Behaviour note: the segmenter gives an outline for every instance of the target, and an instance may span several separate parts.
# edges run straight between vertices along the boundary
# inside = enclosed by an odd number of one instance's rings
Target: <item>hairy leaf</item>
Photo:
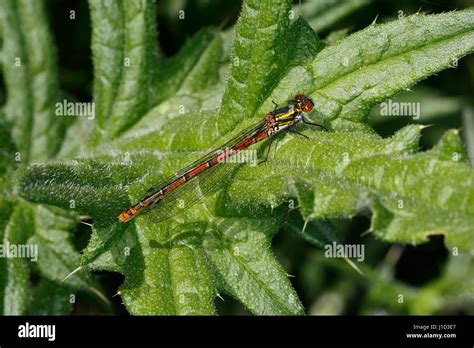
[[[0,5],[0,15],[3,35],[6,39],[3,46],[3,67],[8,95],[8,100],[5,108],[6,118],[12,125],[12,137],[20,153],[21,163],[26,163],[30,161],[43,161],[53,156],[59,151],[65,131],[70,121],[55,114],[55,103],[58,99],[58,87],[56,66],[55,51],[47,24],[42,1],[13,1],[7,0]]]
[[[285,38],[285,32],[289,25],[289,17],[290,5],[288,1],[268,2],[250,0],[244,2],[241,15],[236,25],[233,49],[231,60],[232,67],[221,107],[221,115],[225,122],[221,131],[225,132],[235,127],[235,123],[254,114],[273,82],[274,77],[280,69],[282,51],[279,50]]]
[[[227,193],[237,204],[246,206],[260,204],[275,205],[291,192],[286,189],[288,177],[304,177],[315,194],[308,200],[300,199],[301,211],[311,219],[352,216],[367,207],[374,209],[372,232],[387,241],[415,244],[425,241],[427,236],[433,234],[445,234],[448,245],[474,251],[470,236],[473,214],[472,203],[474,193],[472,185],[474,178],[456,131],[447,133],[435,148],[425,153],[415,153],[421,126],[411,126],[399,131],[392,139],[383,140],[371,135],[339,133],[333,134],[319,133],[315,142],[293,138],[280,147],[272,161],[272,165],[256,169],[244,168],[236,175]],[[264,192],[260,189],[262,182],[272,183]],[[296,157],[292,154],[295,150],[308,155]],[[255,178],[251,182],[247,180],[250,170]],[[242,195],[243,186],[246,194]]]
[[[113,1],[91,0],[90,4],[93,26],[93,42],[92,47],[95,65],[95,78],[94,92],[97,103],[99,125],[107,132],[106,138],[114,138],[121,133],[129,126],[137,121],[148,109],[152,99],[153,83],[151,79],[156,76],[156,70],[153,66],[156,62],[157,54],[154,18],[155,8],[153,2],[148,0],[134,1]]]
[[[266,315],[294,315],[303,314],[303,308],[284,271],[274,258],[269,250],[271,237],[279,224],[277,219],[225,219],[216,222],[205,234],[204,246],[221,280],[224,291],[239,299],[251,312]]]
[[[374,105],[390,97],[407,89],[428,76],[453,65],[456,60],[474,51],[474,20],[473,9],[456,12],[427,16],[418,14],[385,24],[375,24],[340,41],[336,44],[327,47],[306,64],[292,68],[274,89],[269,98],[260,106],[260,114],[272,108],[271,100],[285,100],[302,90],[311,96],[317,107],[317,118],[336,129],[343,130],[368,129],[366,123],[369,112]]]
[[[166,226],[160,226],[141,221],[134,224],[110,228],[94,229],[93,237],[84,254],[82,262],[87,269],[104,269],[120,272],[125,275],[125,282],[119,291],[127,308],[132,314],[147,315],[208,315],[214,313],[214,292],[213,276],[209,269],[201,244],[202,236],[202,225],[185,225],[177,229],[172,229]]]
[[[28,301],[30,284],[29,279],[30,270],[28,265],[33,259],[27,259],[25,255],[20,254],[20,248],[26,244],[33,225],[33,211],[25,205],[17,205],[12,212],[8,223],[3,231],[2,238],[2,252],[3,256],[0,259],[0,309],[2,314],[7,315],[20,315],[25,313]]]
[[[52,36],[48,27],[44,1],[7,1],[0,3],[0,25],[2,33],[2,67],[7,95],[6,105],[0,114],[0,171],[3,175],[0,179],[0,202],[2,213],[0,217],[2,248],[9,249],[10,247],[30,251],[30,255],[4,256],[0,259],[0,288],[1,300],[0,311],[5,314],[23,315],[28,310],[27,306],[32,294],[30,279],[31,270],[39,271],[40,276],[52,279],[58,283],[57,287],[65,286],[59,282],[77,266],[79,254],[70,244],[60,244],[68,239],[71,229],[75,227],[75,221],[69,217],[67,225],[64,220],[64,213],[57,209],[44,215],[47,209],[19,200],[12,188],[12,182],[16,176],[15,168],[29,163],[43,161],[53,157],[59,152],[66,130],[73,122],[56,114],[55,104],[59,99],[56,53],[52,41]],[[35,254],[31,254],[32,246]]]

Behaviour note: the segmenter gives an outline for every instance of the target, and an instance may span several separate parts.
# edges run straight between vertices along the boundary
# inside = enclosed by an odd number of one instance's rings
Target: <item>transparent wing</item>
[[[236,170],[241,163],[221,163],[208,169],[199,175],[193,178],[164,196],[161,200],[144,210],[143,214],[149,218],[154,222],[160,222],[168,219],[180,213],[189,208],[204,198],[207,194],[214,193],[223,188],[230,180],[232,172]]]
[[[237,144],[243,140],[253,136],[265,127],[266,122],[265,120],[260,122],[245,129],[233,138],[224,144],[208,153],[187,166],[183,168],[179,171],[159,181],[152,187],[146,191],[145,196],[141,199],[144,199],[152,195],[171,182],[176,179],[203,163],[208,161],[214,157],[223,150],[234,147]],[[210,168],[201,174],[201,176],[210,171]],[[192,180],[189,181],[183,185],[188,185]]]

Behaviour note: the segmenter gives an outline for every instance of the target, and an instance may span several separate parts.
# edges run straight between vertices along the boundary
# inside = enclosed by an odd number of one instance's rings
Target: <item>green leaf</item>
[[[51,210],[38,205],[34,215],[36,228],[33,235],[28,239],[28,244],[37,245],[39,254],[37,262],[39,270],[42,276],[49,280],[76,290],[87,290],[103,298],[96,285],[92,280],[89,275],[83,272],[77,273],[75,275],[65,279],[73,270],[75,270],[80,262],[80,255],[75,249],[70,239],[69,230],[76,226],[76,222],[69,214],[56,210]]]
[[[89,1],[92,26],[92,52],[94,63],[94,93],[96,108],[96,119],[100,128],[104,129],[111,113],[121,80],[124,50],[123,1],[110,1],[107,3],[104,1]]]
[[[79,154],[85,151],[88,146],[87,141],[92,138],[94,125],[94,122],[90,120],[86,117],[81,117],[76,120],[67,130],[60,151],[56,157],[64,159],[73,158]]]
[[[238,299],[253,313],[263,315],[302,315],[304,311],[296,293],[292,287],[285,272],[275,259],[269,249],[271,238],[276,231],[275,227],[279,225],[278,219],[225,219],[217,221],[206,232],[204,246],[209,257],[221,280],[223,290]]]
[[[3,118],[4,117],[0,116],[0,174],[5,174],[9,170],[13,169],[15,157],[16,149],[15,143],[11,137],[6,124],[4,124]]]
[[[31,80],[30,85],[33,101],[33,126],[31,136],[32,141],[31,152],[31,158],[35,161],[43,161],[55,155],[59,150],[66,129],[69,123],[67,119],[58,118],[53,108],[54,103],[58,100],[59,95],[58,88],[58,77],[56,57],[56,52],[48,26],[43,2],[39,1],[32,2],[27,0],[20,0],[19,5],[19,14],[26,48],[28,63],[28,72]]]
[[[2,34],[2,70],[5,81],[7,101],[0,115],[0,190],[0,233],[3,248],[19,248],[25,250],[25,246],[39,247],[40,242],[34,235],[39,231],[48,236],[48,228],[54,229],[64,225],[60,214],[49,214],[42,219],[38,214],[42,208],[19,200],[12,188],[12,183],[16,176],[13,171],[16,166],[37,161],[43,161],[56,155],[60,149],[66,129],[72,122],[65,118],[58,118],[55,112],[55,103],[59,97],[56,52],[52,42],[52,36],[49,30],[43,1],[8,1],[0,3],[0,26]],[[1,257],[0,262],[0,311],[5,314],[26,314],[28,303],[32,296],[32,288],[30,282],[30,270],[38,270],[36,261],[21,257]],[[60,275],[51,273],[57,265],[45,265],[39,262],[40,277],[48,274],[57,279]],[[60,249],[66,259],[71,249]]]
[[[155,5],[151,0],[129,1],[117,1],[89,0],[93,26],[92,48],[94,60],[94,93],[97,106],[97,116],[99,125],[106,133],[105,137],[110,139],[116,137],[139,119],[149,109],[152,98],[151,93],[155,91],[152,78],[156,76],[156,70],[153,66],[156,62],[157,55],[156,40],[156,33],[154,21]]]
[[[303,17],[307,19],[311,27],[317,32],[321,32],[336,24],[349,15],[357,11],[373,2],[373,0],[353,0],[349,1],[341,0],[327,0],[323,1],[312,1],[306,2],[301,6],[301,10],[298,5],[293,8],[296,13],[302,13]]]
[[[255,112],[273,83],[274,77],[282,67],[280,57],[285,55],[282,50],[285,32],[289,26],[289,17],[290,5],[289,1],[268,2],[251,0],[243,2],[242,13],[236,25],[233,52],[231,59],[232,67],[221,107],[221,118],[226,122],[222,126],[222,133],[235,127],[235,124],[244,118],[252,116]]]
[[[317,118],[337,130],[351,131],[356,129],[368,131],[366,124],[368,115],[373,106],[386,99],[411,87],[426,77],[451,66],[460,58],[474,51],[474,10],[467,10],[428,16],[418,14],[385,24],[372,24],[367,28],[350,36],[336,44],[327,47],[314,57],[312,62],[292,68],[274,89],[269,98],[261,105],[259,114],[271,109],[273,101],[285,100],[302,90],[312,97],[316,107]]]
[[[69,315],[72,309],[72,305],[70,301],[70,292],[65,288],[47,280],[42,280],[34,290],[33,297],[31,298],[30,305],[28,312],[31,315]]]
[[[383,140],[375,136],[358,133],[318,133],[317,141],[311,142],[295,138],[287,140],[285,146],[280,147],[270,164],[259,168],[242,168],[235,177],[229,190],[229,197],[238,206],[253,206],[261,204],[274,205],[282,202],[289,193],[286,180],[292,177],[303,177],[314,189],[314,195],[307,199],[300,199],[301,210],[310,219],[350,217],[370,206],[373,211],[372,232],[386,241],[416,244],[426,241],[428,236],[434,234],[445,234],[447,245],[474,252],[474,245],[470,236],[474,213],[474,175],[468,164],[466,155],[456,131],[448,132],[434,149],[423,153],[415,153],[421,126],[408,126],[389,139]],[[264,181],[267,188],[264,192],[260,189]],[[295,151],[306,156],[294,157]],[[254,181],[248,182],[249,174],[254,177]]]
[[[286,228],[291,231],[292,233],[311,244],[321,249],[323,249],[326,245],[331,244],[334,242],[341,243],[341,239],[340,234],[337,230],[329,221],[323,220],[318,220],[312,221],[306,220],[303,225],[298,225],[295,218],[291,219],[291,217]]]
[[[136,230],[144,255],[148,255],[144,260],[144,271],[141,276],[137,271],[133,272],[135,263],[130,262],[125,271],[128,276],[120,291],[124,302],[130,312],[145,315],[206,315],[215,314],[214,301],[215,293],[212,274],[201,246],[202,240],[202,226],[182,226],[177,230],[167,232],[167,228],[151,227],[149,223],[136,223]]]
[[[2,50],[2,66],[5,82],[9,95],[7,103],[4,108],[6,120],[12,125],[11,134],[23,158],[23,161],[28,161],[31,142],[32,123],[33,125],[32,114],[33,107],[32,102],[32,92],[29,86],[28,70],[26,69],[27,59],[27,54],[22,33],[20,29],[20,22],[17,8],[18,4],[14,0],[3,1],[0,5],[0,18],[2,37],[11,39],[4,40]]]
[[[122,226],[106,229],[95,229],[90,243],[83,256],[83,265],[89,269],[105,269],[123,273],[125,277],[125,282],[119,291],[126,306],[130,313],[140,315],[205,315],[214,314],[214,298],[215,294],[213,277],[201,245],[202,241],[203,224],[191,224],[182,226],[178,229],[172,229],[168,226],[156,225],[140,221],[134,225]]]
[[[211,109],[218,105],[223,92],[224,87],[222,82],[224,73],[215,69],[222,61],[222,41],[219,35],[208,30],[204,30],[199,32],[189,40],[185,44],[178,54],[164,63],[164,67],[160,72],[157,81],[155,106],[148,112],[127,132],[126,136],[133,136],[135,130],[141,135],[145,129],[149,131],[159,129],[166,120],[182,116],[186,117],[196,110]]]
[[[331,32],[324,40],[325,43],[329,45],[331,45],[335,44],[339,41],[345,38],[349,33],[349,29],[347,28],[343,29],[342,29]]]
[[[167,99],[175,95],[191,97],[202,90],[217,83],[219,76],[215,66],[220,63],[222,52],[222,41],[219,35],[212,31],[208,30],[202,30],[195,35],[185,43],[183,47],[176,56],[171,58],[166,62],[157,79],[156,94],[157,102]]]
[[[463,125],[467,151],[470,162],[472,167],[474,168],[474,108],[471,106],[466,106],[463,111],[462,116],[463,114]]]
[[[0,312],[4,315],[21,315],[25,313],[29,297],[29,290],[30,286],[29,279],[30,272],[29,267],[30,260],[19,254],[19,250],[25,245],[31,232],[31,228],[34,224],[33,219],[33,211],[25,204],[21,205],[17,205],[12,212],[8,223],[2,231],[2,254],[5,255],[9,252],[8,257],[0,257]]]
[[[26,163],[30,161],[42,161],[55,155],[59,150],[66,128],[70,122],[65,118],[58,118],[55,114],[54,105],[58,98],[58,87],[56,66],[55,51],[47,24],[44,7],[42,1],[16,1],[6,0],[0,6],[1,29],[4,37],[3,54],[3,68],[8,96],[8,100],[5,106],[6,119],[12,126],[12,137],[21,155],[21,162]]]
[[[73,205],[75,210],[83,214],[87,214],[93,217],[97,224],[103,224],[110,223],[112,215],[114,219],[120,212],[120,208],[129,204],[128,198],[122,188],[120,178],[115,177],[121,173],[122,177],[130,175],[131,171],[124,172],[130,167],[108,165],[97,162],[83,161],[77,164],[63,163],[31,166],[26,172],[21,170],[18,177],[18,187],[23,197],[33,202],[54,205],[69,210]]]
[[[401,103],[398,105],[410,105],[407,103],[418,103],[422,108],[420,106],[420,118],[415,120],[416,115],[413,116],[414,121],[430,124],[439,120],[444,117],[450,116],[454,114],[461,113],[465,103],[461,98],[442,95],[441,96],[437,90],[430,88],[421,88],[417,87],[412,91],[402,93],[393,98],[392,102]],[[370,120],[372,124],[380,124],[386,122],[393,121],[397,117],[387,117],[382,112],[384,105],[378,105],[373,108],[370,114]],[[403,116],[399,118],[407,118]]]
[[[436,315],[462,311],[471,312],[470,305],[474,289],[474,285],[472,281],[473,259],[471,255],[463,254],[457,254],[449,257],[438,278],[418,289],[394,278],[393,269],[384,264],[376,271],[367,268],[363,271],[373,285],[370,289],[364,301],[362,313],[367,314],[380,313],[381,310],[390,310],[390,312],[408,315]],[[399,294],[403,295],[403,303],[398,302]]]

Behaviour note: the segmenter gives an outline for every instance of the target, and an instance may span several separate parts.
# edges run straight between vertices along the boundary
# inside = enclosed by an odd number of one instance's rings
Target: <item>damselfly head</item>
[[[314,104],[312,100],[304,95],[305,94],[299,94],[295,96],[296,108],[306,113],[307,113],[313,110]]]

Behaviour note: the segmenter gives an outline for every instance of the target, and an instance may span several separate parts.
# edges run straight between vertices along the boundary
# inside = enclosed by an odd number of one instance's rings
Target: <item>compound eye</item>
[[[303,105],[302,110],[307,113],[311,111],[312,111],[314,105],[311,101],[307,100],[303,103]]]

